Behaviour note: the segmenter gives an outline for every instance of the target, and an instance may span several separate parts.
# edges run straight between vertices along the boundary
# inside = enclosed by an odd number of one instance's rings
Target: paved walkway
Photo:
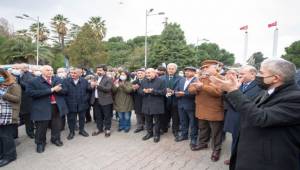
[[[40,154],[36,153],[34,141],[26,136],[24,126],[19,128],[19,136],[17,150],[18,156],[17,160],[2,168],[4,170],[107,170],[121,170],[126,169],[130,170],[141,169],[152,170],[156,169],[167,170],[175,170],[179,169],[188,170],[224,170],[229,168],[222,163],[228,158],[229,146],[229,140],[224,141],[221,159],[215,163],[210,161],[211,150],[209,149],[194,152],[189,149],[189,142],[187,141],[176,143],[171,133],[163,135],[159,143],[154,143],[152,139],[145,141],[141,139],[146,132],[134,134],[132,129],[129,133],[119,132],[116,131],[117,122],[113,121],[113,129],[111,137],[105,138],[103,133],[98,136],[91,136],[91,132],[95,129],[95,123],[88,123],[85,129],[89,132],[90,136],[86,138],[77,134],[73,140],[69,141],[65,138],[68,134],[68,130],[62,131],[62,139],[64,143],[64,147],[57,147],[49,142],[49,130],[48,132],[46,149],[44,153]],[[136,127],[133,124],[133,129]]]

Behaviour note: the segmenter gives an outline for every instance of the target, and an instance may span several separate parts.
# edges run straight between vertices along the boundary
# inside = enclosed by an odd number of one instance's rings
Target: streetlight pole
[[[36,37],[37,41],[36,39],[37,48],[36,46],[37,50],[36,64],[38,67],[39,63],[39,38],[40,30],[39,32],[40,27],[39,22],[39,17],[37,17],[37,39]]]
[[[162,15],[166,14],[163,12],[155,13],[156,14],[151,14],[151,12],[155,9],[150,8],[152,9],[147,10],[146,8],[145,21],[145,47],[144,51],[145,51],[144,63],[144,67],[147,68],[147,55],[148,51],[147,42],[147,35],[148,29],[147,31],[148,27],[147,29],[148,23],[148,16],[157,15]]]
[[[38,19],[33,18],[26,14],[23,14],[23,16],[16,16],[16,18],[21,19],[33,21],[37,22],[37,29],[36,44],[36,56],[37,54],[36,59],[36,65],[39,65],[39,40],[40,26],[39,17],[36,18]]]

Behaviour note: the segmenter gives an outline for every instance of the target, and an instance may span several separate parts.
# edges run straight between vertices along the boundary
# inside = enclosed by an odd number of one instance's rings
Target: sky
[[[164,27],[163,23],[167,17],[169,22],[177,22],[185,33],[187,43],[192,44],[200,44],[205,42],[203,39],[209,40],[209,42],[216,43],[221,47],[234,54],[236,58],[236,62],[243,62],[244,58],[244,37],[245,33],[238,28],[248,24],[248,57],[255,52],[261,51],[265,57],[272,57],[273,45],[274,27],[268,29],[267,24],[277,21],[279,31],[278,34],[278,56],[284,55],[284,49],[295,41],[300,40],[300,19],[299,15],[300,5],[300,0],[0,0],[0,16],[8,20],[15,30],[28,28],[33,23],[30,21],[17,19],[15,16],[21,15],[25,13],[33,17],[39,17],[41,21],[50,27],[50,19],[57,14],[62,14],[75,24],[82,25],[92,16],[99,16],[104,19],[107,27],[107,34],[106,39],[115,36],[121,36],[126,40],[133,38],[137,36],[145,35],[145,16],[146,10],[153,8],[153,14],[164,11],[165,15],[154,15],[148,17],[148,35],[160,34]]]

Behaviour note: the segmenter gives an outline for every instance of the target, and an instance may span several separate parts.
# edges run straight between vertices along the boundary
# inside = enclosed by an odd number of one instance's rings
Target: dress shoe
[[[127,133],[131,130],[129,129],[125,129],[124,132]]]
[[[45,145],[41,144],[38,144],[36,149],[37,153],[41,153],[44,152],[45,148]]]
[[[211,156],[211,160],[214,162],[218,161],[220,157],[220,150],[215,150],[217,151],[213,151]]]
[[[79,134],[85,137],[88,137],[89,135],[85,130],[81,130],[80,129]]]
[[[63,146],[63,142],[59,140],[51,140],[51,144],[52,143],[57,146],[59,147]]]
[[[197,145],[196,144],[192,144],[191,142],[190,147],[190,148],[192,151],[196,151]]]
[[[230,160],[228,159],[229,160],[225,160],[224,163],[226,165],[230,165]]]
[[[2,167],[6,165],[15,160],[16,159],[10,160],[12,159],[1,159],[0,162],[0,167]]]
[[[191,151],[196,151],[208,148],[208,145],[206,144],[202,145],[197,145],[192,149],[195,149]]]
[[[111,135],[111,131],[109,130],[105,130],[105,137],[109,137]]]
[[[185,141],[183,140],[188,140],[188,137],[182,136],[177,136],[175,139],[176,142]]]
[[[144,130],[143,128],[137,128],[134,132],[134,133],[138,133]]]
[[[75,134],[74,132],[70,132],[68,136],[67,137],[68,140],[70,140],[74,138]]]
[[[153,134],[148,133],[148,134],[143,137],[142,140],[147,140],[153,137]]]
[[[92,136],[96,136],[104,132],[102,131],[104,130],[99,130],[94,132],[93,131]]]
[[[32,139],[35,137],[34,133],[29,133],[31,134],[27,134],[28,137]]]
[[[158,136],[154,136],[154,142],[157,143],[160,141],[160,137]]]
[[[147,135],[146,135],[141,139],[146,140],[147,140],[153,137],[153,134],[151,133],[147,133]]]

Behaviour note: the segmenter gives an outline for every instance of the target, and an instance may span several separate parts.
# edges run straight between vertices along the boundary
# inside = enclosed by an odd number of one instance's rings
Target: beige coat
[[[203,84],[202,88],[198,89],[194,86],[196,85],[191,84],[188,89],[190,93],[195,94],[196,94],[195,100],[196,106],[196,117],[201,120],[216,121],[223,121],[224,119],[224,111],[222,95],[223,93],[221,89],[217,87],[210,84],[211,81],[207,78],[200,78],[198,81],[202,82]],[[222,76],[217,76],[220,77]]]

